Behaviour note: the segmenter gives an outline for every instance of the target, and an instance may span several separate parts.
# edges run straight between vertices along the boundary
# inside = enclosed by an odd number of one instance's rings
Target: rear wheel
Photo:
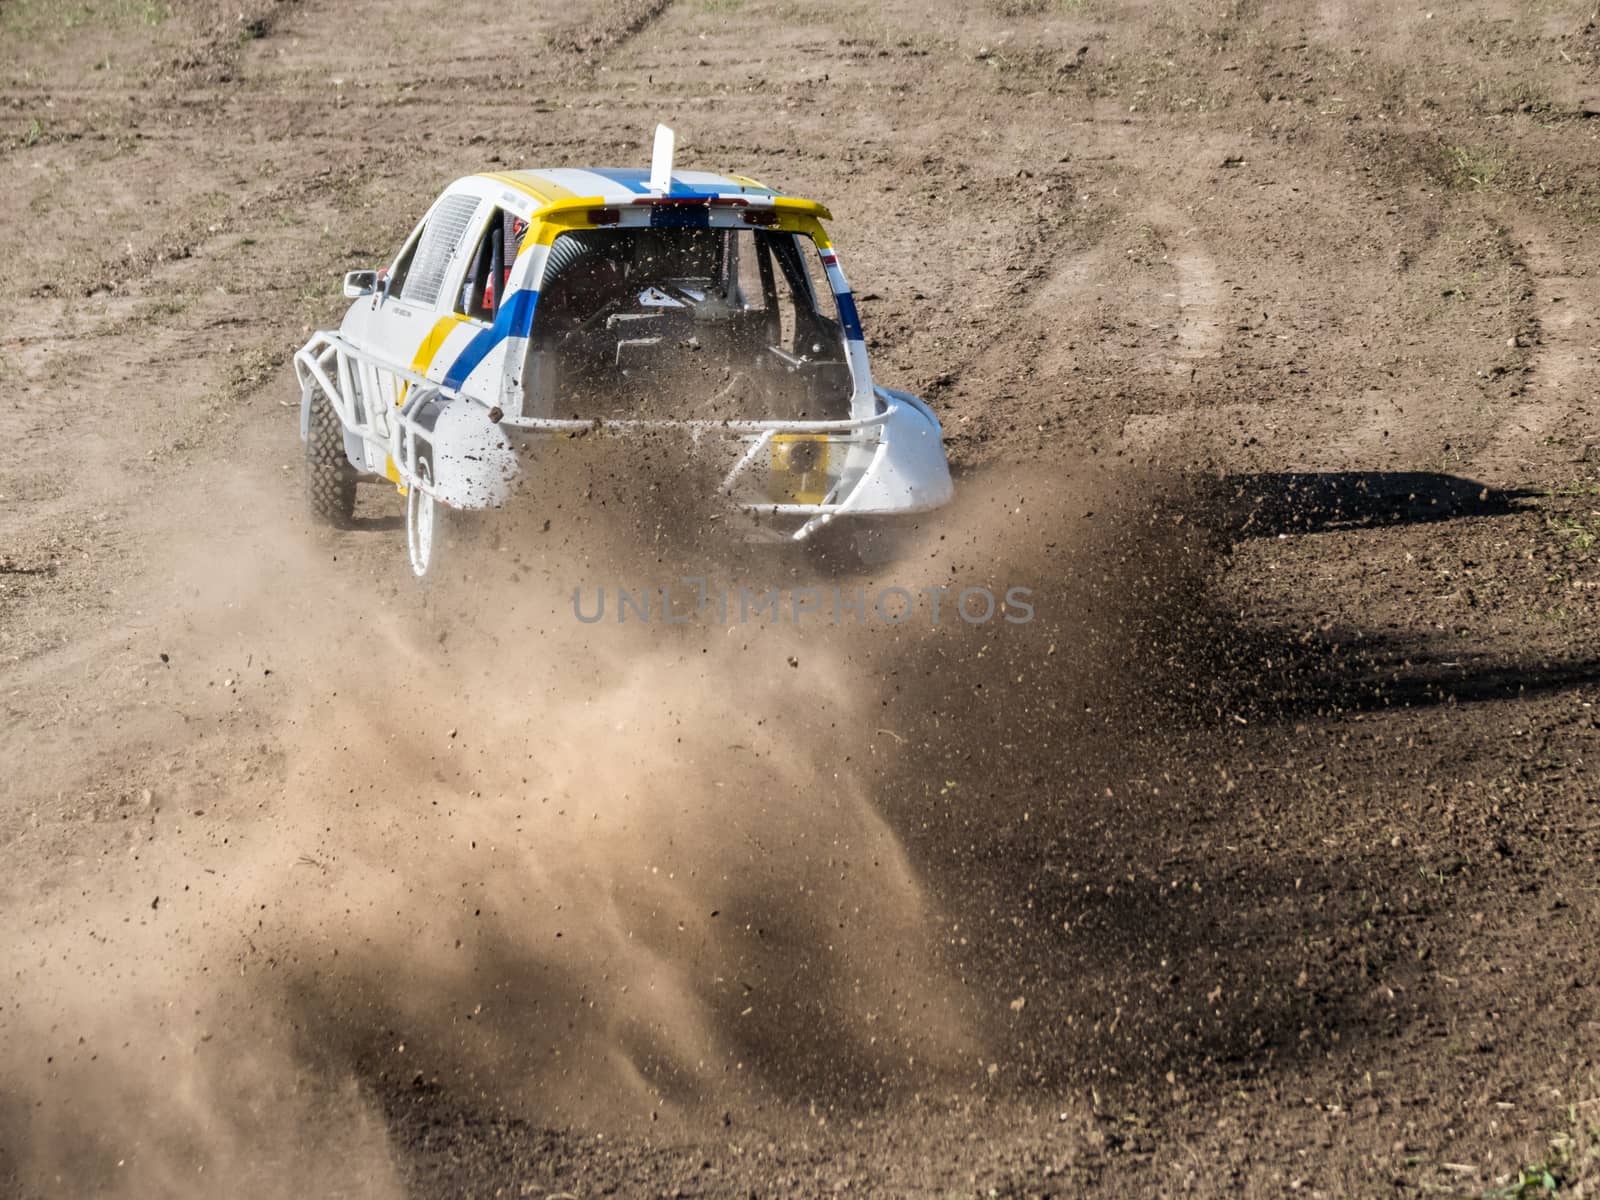
[[[348,528],[353,521],[356,485],[355,474],[346,459],[342,424],[325,396],[317,391],[311,401],[305,445],[305,480],[310,513],[315,520],[335,528]]]

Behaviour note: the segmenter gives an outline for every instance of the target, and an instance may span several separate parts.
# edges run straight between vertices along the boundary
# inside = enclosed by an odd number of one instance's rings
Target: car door
[[[462,271],[463,243],[472,235],[482,200],[470,192],[451,189],[438,199],[406,241],[370,302],[358,302],[347,315],[341,331],[362,353],[354,368],[353,383],[367,422],[382,436],[389,432],[389,413],[405,398],[410,384],[399,372],[415,372],[437,380],[451,357],[442,352],[458,321],[453,312],[453,290],[459,287]],[[368,470],[396,477],[379,446],[368,443],[365,450]]]
[[[514,411],[521,398],[512,399],[508,364],[520,364],[532,317],[534,295],[522,286],[515,269],[528,222],[511,209],[491,198],[475,219],[463,244],[464,271],[454,292],[454,315],[458,326],[435,361],[444,385],[486,405]]]
[[[477,195],[461,192],[447,192],[434,206],[419,229],[410,260],[399,261],[376,312],[372,328],[373,349],[388,362],[434,379],[442,377],[444,356],[440,352],[456,324],[454,297],[464,270],[464,245],[474,232],[482,201]]]

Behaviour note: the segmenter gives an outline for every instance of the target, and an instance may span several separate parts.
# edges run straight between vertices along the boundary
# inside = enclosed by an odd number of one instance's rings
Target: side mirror
[[[347,273],[344,278],[343,290],[346,298],[357,299],[374,294],[379,290],[379,273],[375,270],[359,270]]]

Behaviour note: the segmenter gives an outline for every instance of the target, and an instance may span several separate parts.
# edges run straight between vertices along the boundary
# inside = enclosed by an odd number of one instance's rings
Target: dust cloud
[[[861,1109],[926,1089],[970,1087],[992,1062],[992,985],[962,967],[946,895],[995,885],[1008,865],[973,846],[999,847],[1029,811],[1037,773],[1069,754],[1088,764],[1104,751],[1104,723],[1147,718],[1137,679],[1159,677],[1211,548],[1148,502],[1147,480],[1017,473],[967,479],[955,509],[913,524],[892,564],[820,582],[867,594],[866,620],[650,620],[578,620],[573,591],[667,586],[692,573],[715,589],[818,584],[817,564],[725,535],[677,447],[598,438],[542,457],[543,482],[513,516],[457,524],[444,577],[421,587],[405,576],[398,532],[381,532],[392,562],[364,571],[286,513],[260,514],[263,532],[248,547],[214,538],[179,558],[178,576],[194,580],[185,653],[244,635],[294,683],[285,704],[260,715],[275,745],[276,780],[230,828],[225,859],[179,926],[126,923],[127,891],[110,863],[81,897],[61,900],[72,920],[16,935],[0,1145],[37,1194],[391,1196],[403,1189],[385,1140],[385,1103],[410,1088],[441,1087],[460,1103],[601,1130],[646,1119],[690,1127],[747,1106],[815,1102]],[[923,589],[983,587],[1001,600],[992,620],[931,619]],[[875,620],[870,597],[888,585],[920,598],[903,623]],[[146,853],[145,876],[189,870],[194,845],[176,841]],[[40,1063],[33,1049],[75,1035],[83,1052]],[[1019,587],[1031,597],[1030,620],[1003,598]]]

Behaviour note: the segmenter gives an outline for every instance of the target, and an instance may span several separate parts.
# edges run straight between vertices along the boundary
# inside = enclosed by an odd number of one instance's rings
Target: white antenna
[[[675,135],[672,129],[659,123],[656,127],[649,189],[654,192],[666,193],[671,191],[671,178],[675,148]]]

